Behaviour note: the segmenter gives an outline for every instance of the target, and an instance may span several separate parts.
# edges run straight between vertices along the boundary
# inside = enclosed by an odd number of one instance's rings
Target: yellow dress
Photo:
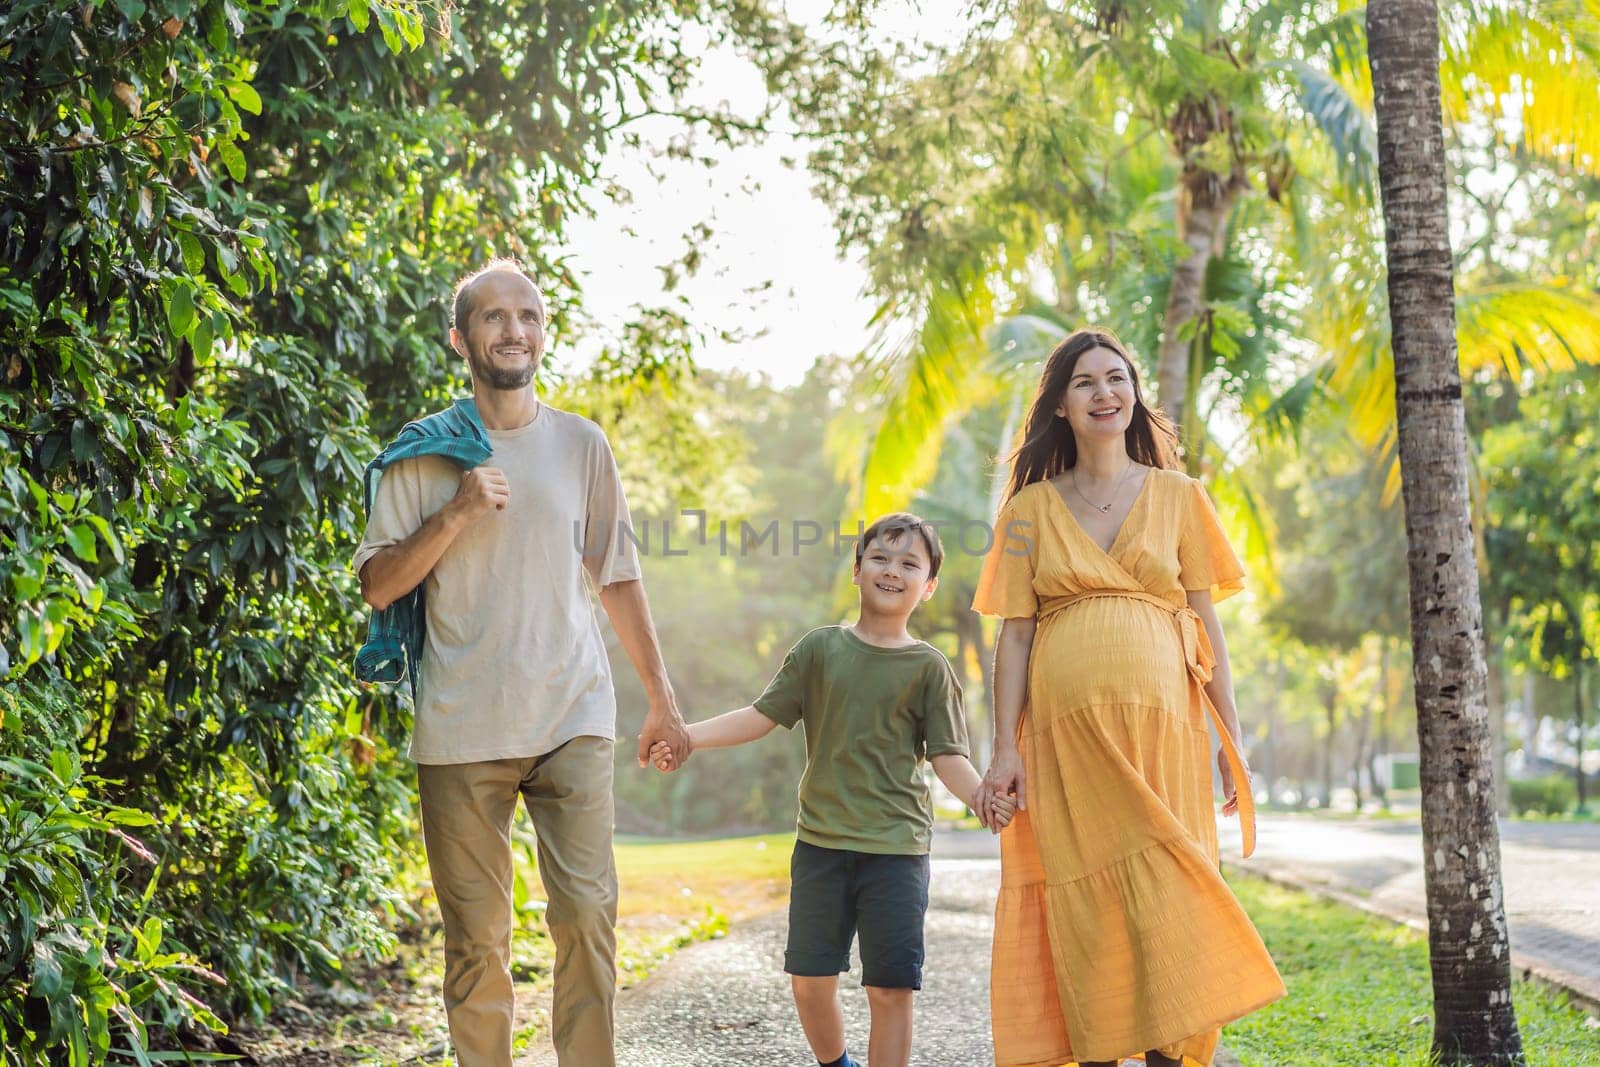
[[[1003,508],[972,607],[986,614],[1039,619],[1029,667],[1028,705],[1020,728],[1028,807],[1002,835],[1002,885],[996,909],[991,988],[996,1067],[1044,1067],[1138,1055],[1153,1047],[1191,1067],[1210,1065],[1222,1026],[1281,997],[1285,988],[1261,940],[1219,873],[1207,718],[1216,714],[1202,688],[1215,661],[1204,628],[1187,604],[1186,590],[1209,590],[1217,601],[1241,589],[1243,573],[1201,485],[1178,471],[1151,470],[1109,553],[1087,535],[1054,486],[1045,481],[1025,487]],[[1253,845],[1253,809],[1240,789],[1247,853]]]

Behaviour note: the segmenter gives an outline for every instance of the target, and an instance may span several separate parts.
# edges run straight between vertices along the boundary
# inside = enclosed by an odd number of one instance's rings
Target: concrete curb
[[[1376,904],[1362,896],[1329,885],[1300,878],[1284,870],[1253,861],[1244,864],[1225,858],[1221,865],[1225,873],[1233,876],[1254,878],[1344,905],[1427,934],[1427,923],[1415,916]],[[1594,989],[1581,977],[1532,959],[1513,949],[1511,961],[1513,968],[1523,977],[1550,991],[1565,994],[1574,1005],[1593,1016],[1600,1017],[1600,989]]]

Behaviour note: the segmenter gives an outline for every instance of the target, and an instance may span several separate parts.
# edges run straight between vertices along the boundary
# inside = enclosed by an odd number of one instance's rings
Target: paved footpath
[[[1509,822],[1501,822],[1503,884],[1515,964],[1563,984],[1591,1002],[1600,1001],[1600,824]],[[1259,818],[1256,855],[1240,864],[1236,822],[1223,822],[1222,857],[1239,868],[1307,886],[1331,889],[1354,897],[1387,914],[1421,922],[1426,918],[1421,831],[1415,821],[1346,821],[1287,815],[1264,815]]]
[[[790,1000],[788,977],[781,971],[787,917],[781,912],[735,926],[723,939],[696,944],[677,953],[643,984],[620,995],[618,1003],[618,1063],[624,1067],[815,1067]],[[934,851],[923,990],[915,997],[915,1067],[970,1067],[994,1064],[988,1022],[988,980],[993,906],[999,882],[998,841],[986,833],[938,834]],[[841,977],[849,1046],[854,1057],[865,1059],[869,1018],[856,957],[852,974]],[[547,1047],[535,1051],[517,1067],[553,1067],[554,1059]],[[1215,1062],[1215,1067],[1238,1067],[1225,1052]]]

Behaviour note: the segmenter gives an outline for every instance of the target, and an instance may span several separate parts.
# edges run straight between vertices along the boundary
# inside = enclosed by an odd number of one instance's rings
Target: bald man
[[[491,449],[487,462],[463,471],[460,456],[412,453],[383,467],[362,544],[354,559],[365,600],[380,613],[421,587],[425,636],[416,655],[417,693],[410,757],[417,763],[425,846],[445,929],[445,1002],[460,1067],[511,1067],[514,995],[509,967],[513,876],[510,831],[517,801],[527,806],[538,840],[538,866],[549,900],[546,919],[557,950],[551,1030],[559,1063],[571,1067],[614,1067],[613,1017],[617,883],[612,849],[615,700],[607,657],[588,589],[593,586],[650,698],[638,751],[640,764],[656,739],[686,754],[689,741],[660,655],[633,542],[626,534],[629,514],[609,442],[594,422],[540,402],[532,383],[545,351],[546,308],[536,285],[512,261],[495,261],[461,280],[454,297],[451,342],[470,370],[474,396],[448,412]]]

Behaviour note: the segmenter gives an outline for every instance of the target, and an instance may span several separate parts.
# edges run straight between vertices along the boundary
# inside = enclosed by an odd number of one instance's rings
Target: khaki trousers
[[[544,756],[449,765],[419,765],[418,772],[424,836],[430,871],[444,920],[446,965],[443,994],[459,1067],[511,1067],[514,997],[509,962],[513,918],[511,826],[519,796],[526,806],[536,833],[539,872],[548,898],[546,921],[556,948],[551,1036],[562,1067],[614,1067],[615,930],[618,888],[613,853],[613,741],[579,736]]]

